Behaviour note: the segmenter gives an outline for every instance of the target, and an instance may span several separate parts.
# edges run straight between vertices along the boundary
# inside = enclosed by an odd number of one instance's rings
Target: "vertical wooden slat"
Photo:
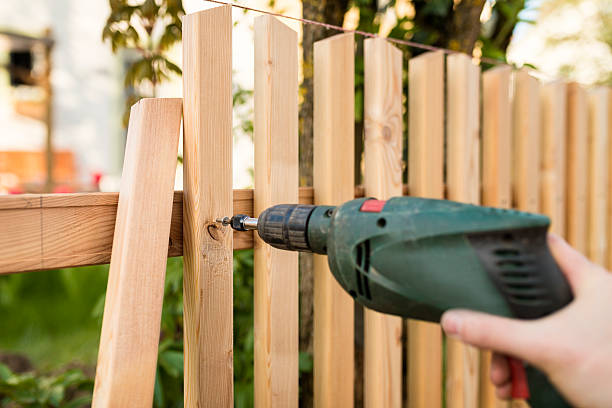
[[[512,111],[510,89],[511,68],[507,66],[501,66],[485,72],[482,76],[483,93],[482,170],[482,205],[504,208],[509,208],[511,204],[511,199]],[[497,398],[495,392],[495,388],[490,379],[491,351],[482,351],[480,358],[480,368],[479,407],[486,408],[508,408],[508,403]]]
[[[567,111],[566,102],[567,89],[566,84],[560,81],[555,81],[542,85],[541,90],[541,124],[542,146],[541,169],[541,211],[550,217],[551,221],[550,231],[562,236],[565,235],[565,214],[566,144],[566,123],[565,116]]]
[[[96,374],[93,407],[152,407],[156,369],[168,242],[170,230],[174,183],[181,117],[181,99],[144,99],[132,106],[128,134],[115,229]],[[153,155],[156,159],[154,164],[150,159]]]
[[[513,131],[514,137],[513,153],[514,179],[514,203],[517,208],[524,211],[535,212],[540,211],[540,152],[541,148],[540,125],[540,115],[539,84],[538,80],[531,76],[528,71],[523,69],[515,73],[515,86],[513,107],[514,115]]]
[[[355,43],[353,34],[342,34],[314,43],[314,135],[313,180],[316,205],[337,205],[354,198],[354,157],[351,153],[354,149],[354,53]],[[330,272],[326,256],[314,255],[314,407],[352,407],[354,398],[354,301],[340,286]]]
[[[566,236],[569,244],[582,253],[586,253],[587,219],[587,209],[588,145],[588,108],[586,90],[577,83],[568,84],[567,93],[567,150],[566,161],[567,165],[566,220]]]
[[[446,122],[447,136],[446,161],[447,199],[474,204],[480,204],[480,137],[479,130],[480,74],[480,69],[472,63],[471,58],[464,54],[454,54],[447,57],[446,85],[447,95],[447,118]],[[466,345],[457,340],[448,338],[446,344],[446,400],[448,408],[469,408],[478,406],[479,367],[479,350]]]
[[[603,220],[607,220],[608,184],[608,116],[608,88],[601,87],[592,89],[588,93],[588,119],[589,123],[588,140],[588,178],[587,211],[588,228],[587,233],[587,256],[595,263],[605,266],[607,259],[607,223]]]
[[[514,80],[513,121],[513,178],[514,186],[513,195],[515,208],[524,211],[536,213],[540,212],[540,164],[541,144],[540,111],[540,85],[538,80],[531,76],[525,68],[515,73]],[[524,400],[515,400],[511,403],[513,408],[523,408],[528,406]]]
[[[366,195],[384,199],[402,194],[402,53],[383,39],[366,39],[364,43],[364,125],[365,129],[364,150],[364,185]],[[366,407],[400,407],[402,403],[402,319],[396,316],[385,315],[366,308],[364,316],[364,398]]]
[[[184,267],[184,320],[185,362],[184,399],[186,407],[233,407],[233,241],[231,229],[216,226],[215,219],[232,213],[232,124],[231,6],[223,6],[188,15],[184,18],[183,35],[184,142],[184,199],[183,203]]]
[[[255,99],[254,138],[255,154],[254,209],[257,215],[270,206],[282,203],[298,203],[298,120],[297,33],[269,15],[255,18],[255,74],[254,95]],[[257,407],[298,407],[298,258],[297,253],[275,249],[264,243],[256,236],[254,246],[254,275],[255,375],[255,403]]]
[[[442,51],[423,54],[409,61],[409,157],[408,161],[409,171],[409,190],[411,195],[432,198],[443,198],[444,194],[443,180],[444,152],[444,55]],[[408,407],[413,408],[438,408],[442,406],[442,333],[438,324],[408,320]]]

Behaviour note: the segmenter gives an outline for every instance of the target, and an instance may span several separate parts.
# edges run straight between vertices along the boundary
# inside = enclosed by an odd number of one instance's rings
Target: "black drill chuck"
[[[312,251],[308,241],[307,229],[309,218],[316,206],[312,205],[290,204],[283,204],[273,206],[265,210],[258,218],[257,227],[258,233],[262,240],[276,248],[287,250],[310,252]]]

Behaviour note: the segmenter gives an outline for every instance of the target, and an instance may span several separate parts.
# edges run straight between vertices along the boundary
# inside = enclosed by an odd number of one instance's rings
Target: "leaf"
[[[11,376],[12,378],[13,374],[9,367],[4,364],[0,363],[0,381],[7,381]]]
[[[178,378],[183,372],[183,353],[176,351],[171,350],[167,350],[159,354],[159,364],[170,376],[174,378]]]
[[[92,397],[88,395],[84,396],[82,396],[62,405],[62,408],[81,408],[81,407],[90,405],[92,401]]]
[[[160,377],[160,373],[159,366],[156,371],[156,374],[154,388],[154,407],[157,408],[163,408],[165,405],[163,387],[161,383]]]
[[[312,372],[313,368],[313,361],[312,356],[310,353],[306,352],[299,352],[299,371],[302,372]]]

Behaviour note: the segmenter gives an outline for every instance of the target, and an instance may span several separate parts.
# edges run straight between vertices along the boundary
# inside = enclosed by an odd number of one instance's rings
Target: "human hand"
[[[503,399],[509,399],[511,394],[511,377],[506,355],[529,362],[545,373],[563,396],[573,405],[579,407],[612,407],[612,388],[609,383],[612,377],[612,274],[600,266],[593,264],[559,237],[551,234],[547,240],[552,253],[572,288],[574,299],[568,306],[546,317],[536,320],[518,320],[465,310],[449,310],[442,317],[441,323],[446,334],[474,346],[494,351],[491,366],[491,380],[496,387],[497,395]]]

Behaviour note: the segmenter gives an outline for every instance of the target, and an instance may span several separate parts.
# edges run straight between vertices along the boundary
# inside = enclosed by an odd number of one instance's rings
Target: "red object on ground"
[[[360,209],[361,212],[374,212],[378,213],[381,212],[386,203],[386,201],[373,199],[369,199],[369,200],[364,201]]]
[[[527,379],[523,362],[509,356],[508,359],[511,374],[512,388],[512,398],[517,399],[527,399],[530,397],[530,393],[527,381]]]
[[[71,187],[64,185],[59,185],[55,187],[54,186],[53,193],[72,193],[73,191]]]
[[[19,187],[12,187],[14,188],[10,188],[8,191],[9,194],[23,194],[24,192],[24,190]]]

